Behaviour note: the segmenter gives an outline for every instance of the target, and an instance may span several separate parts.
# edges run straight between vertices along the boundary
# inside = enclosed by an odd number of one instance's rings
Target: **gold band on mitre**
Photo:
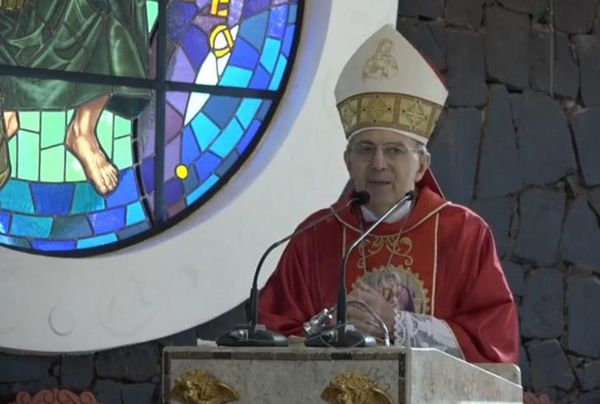
[[[432,133],[443,108],[443,106],[415,96],[405,94],[375,92],[358,94],[341,101],[337,106],[345,133],[348,140],[356,133],[369,128],[390,129],[407,135],[422,143],[426,144]]]

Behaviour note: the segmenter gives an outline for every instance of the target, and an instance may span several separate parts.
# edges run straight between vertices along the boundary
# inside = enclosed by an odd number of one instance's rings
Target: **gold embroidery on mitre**
[[[389,39],[383,38],[377,45],[375,52],[366,62],[363,68],[363,72],[362,74],[363,80],[367,79],[371,79],[375,80],[384,79],[388,80],[395,76],[398,72],[398,64],[392,53],[394,46],[393,42]]]
[[[238,393],[230,386],[219,379],[212,374],[202,369],[191,369],[186,371],[175,381],[175,385],[171,391],[172,398],[183,403],[190,404],[224,404],[231,401],[237,401],[239,397]]]
[[[358,100],[354,100],[343,105],[340,109],[340,114],[343,126],[345,131],[349,128],[355,125],[357,122]]]
[[[429,291],[425,286],[425,282],[420,277],[418,273],[412,271],[410,267],[391,265],[382,265],[365,274],[364,276],[357,278],[355,282],[360,281],[366,284],[377,291],[384,297],[386,301],[398,307],[402,310],[407,310],[419,314],[430,314],[430,295]]]
[[[320,398],[331,404],[352,404],[356,403],[373,404],[392,404],[393,400],[389,394],[378,386],[376,382],[358,371],[346,371],[336,375],[329,383],[322,393]]]
[[[425,139],[429,138],[442,111],[442,106],[424,99],[406,94],[390,93],[363,93],[348,98],[337,105],[346,135],[348,136],[360,129],[376,126],[402,130],[412,133]]]
[[[428,129],[429,119],[432,114],[431,106],[423,105],[423,103],[418,99],[411,100],[405,99],[400,102],[400,110],[399,121],[400,123],[409,127],[414,131],[424,131]]]
[[[389,122],[393,121],[394,100],[388,97],[380,97],[378,94],[371,97],[366,97],[362,100],[361,107],[361,111],[365,116],[366,119],[374,123],[381,122]]]

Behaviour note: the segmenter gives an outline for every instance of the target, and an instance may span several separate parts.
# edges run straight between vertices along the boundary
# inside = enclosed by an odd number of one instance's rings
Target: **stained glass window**
[[[238,170],[256,145],[281,98],[290,71],[299,34],[303,0],[172,0],[164,3],[156,0],[133,0],[103,3],[92,0],[55,0],[51,2],[0,2],[0,190],[0,244],[32,252],[62,255],[85,255],[111,250],[145,238],[177,222],[203,204]]]

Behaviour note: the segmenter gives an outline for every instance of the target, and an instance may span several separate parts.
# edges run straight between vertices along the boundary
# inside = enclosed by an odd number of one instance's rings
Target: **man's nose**
[[[371,167],[372,165],[373,169],[380,170],[384,169],[387,167],[387,163],[383,148],[378,147],[377,149],[376,147],[371,163]]]

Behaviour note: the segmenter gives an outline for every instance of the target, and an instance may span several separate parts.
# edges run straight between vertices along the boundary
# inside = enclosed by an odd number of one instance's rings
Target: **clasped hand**
[[[357,281],[354,285],[354,289],[348,295],[348,302],[355,301],[361,301],[370,306],[374,312],[378,314],[387,327],[390,333],[393,333],[395,318],[394,306],[393,302],[387,300],[383,293],[361,281]],[[365,309],[359,305],[353,304],[349,304],[347,308],[347,321],[355,326],[361,331],[379,338],[384,338],[384,331],[376,319]]]

